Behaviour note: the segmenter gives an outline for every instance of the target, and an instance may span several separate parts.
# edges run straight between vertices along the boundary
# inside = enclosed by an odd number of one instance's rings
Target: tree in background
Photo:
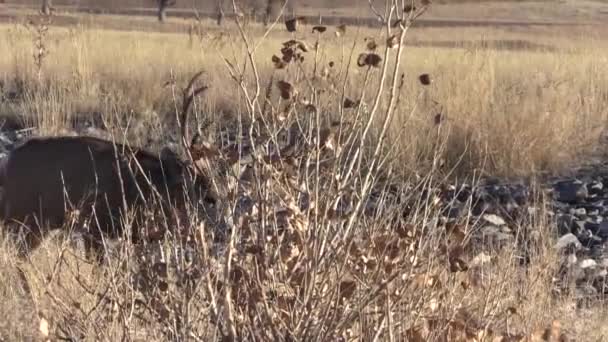
[[[285,10],[284,14],[288,17],[295,17],[296,8],[297,6],[297,0],[266,0],[266,6],[264,18],[264,25],[268,25],[270,22],[275,20],[280,13],[281,9],[285,6]]]
[[[264,18],[264,26],[268,25],[270,21],[273,21],[280,12],[281,9],[284,2],[285,1],[279,0],[267,0]]]
[[[166,12],[168,8],[175,5],[176,4],[176,0],[158,0],[158,19],[160,22],[164,22],[166,18]]]
[[[224,18],[224,0],[217,0],[216,7],[216,15],[217,25],[220,26],[221,26]]]
[[[51,0],[43,0],[42,3],[42,8],[41,10],[44,15],[50,15],[51,13],[52,3],[51,5]]]

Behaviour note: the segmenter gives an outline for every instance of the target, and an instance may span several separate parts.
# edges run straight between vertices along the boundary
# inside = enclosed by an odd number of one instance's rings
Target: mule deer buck
[[[175,154],[166,149],[158,156],[149,152],[104,140],[90,137],[60,137],[32,138],[11,151],[1,169],[0,180],[5,187],[1,205],[1,213],[6,227],[14,227],[15,223],[26,231],[23,236],[24,247],[19,251],[22,257],[37,247],[50,230],[61,228],[66,222],[66,215],[72,204],[79,210],[82,221],[89,220],[85,243],[89,257],[93,251],[100,262],[104,254],[103,237],[115,238],[125,233],[125,219],[127,213],[134,214],[130,233],[134,243],[144,237],[142,224],[144,213],[143,207],[154,197],[161,201],[159,208],[168,218],[185,211],[188,197],[208,196],[213,200],[206,177],[200,173],[191,156],[189,161],[183,161]],[[187,123],[189,108],[195,96],[204,91],[207,87],[194,88],[195,81],[203,73],[197,73],[184,91],[181,118],[178,123],[181,128],[182,143],[190,157]]]

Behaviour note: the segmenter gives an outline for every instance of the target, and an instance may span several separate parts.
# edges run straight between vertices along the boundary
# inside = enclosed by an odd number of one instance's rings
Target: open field
[[[27,260],[17,258],[15,244],[7,234],[0,251],[0,293],[5,300],[1,305],[0,340],[123,340],[445,341],[600,341],[608,338],[603,302],[605,282],[595,275],[608,267],[583,247],[575,253],[555,246],[560,230],[552,199],[542,189],[545,180],[592,161],[603,160],[608,116],[608,42],[605,28],[593,22],[602,18],[603,3],[585,1],[576,15],[544,2],[521,2],[526,12],[507,2],[486,4],[442,5],[428,11],[431,20],[492,18],[483,25],[425,25],[409,27],[403,43],[387,49],[387,38],[403,30],[349,25],[344,32],[331,25],[324,34],[313,33],[311,24],[289,34],[281,21],[268,32],[262,24],[227,21],[221,28],[209,19],[172,18],[162,26],[149,17],[60,13],[48,23],[31,11],[11,5],[0,27],[0,117],[6,121],[2,133],[32,126],[36,135],[88,134],[129,143],[156,152],[167,144],[180,147],[175,120],[182,102],[181,91],[198,70],[209,89],[195,99],[190,126],[199,130],[206,145],[205,166],[223,193],[218,223],[203,220],[194,201],[187,222],[181,222],[194,237],[187,241],[170,233],[159,247],[109,243],[112,251],[106,265],[96,266],[84,259],[79,247],[59,234],[48,241]],[[465,200],[461,215],[451,216],[453,196],[459,197],[459,184],[485,184],[486,179],[525,180],[530,198],[514,213],[498,208],[479,213],[472,199]],[[235,152],[260,156],[224,168]],[[361,52],[380,56],[378,65],[358,65]],[[549,21],[555,24],[500,25],[497,21]],[[160,260],[145,253],[160,248],[164,253]],[[590,260],[598,264],[592,267],[567,268]],[[272,57],[294,54],[288,63]],[[297,40],[293,47],[280,51],[291,38]],[[314,3],[306,3],[311,16],[318,9]],[[149,222],[172,231],[167,222]],[[575,1],[562,1],[562,6],[574,6]],[[281,148],[284,139],[292,149]]]
[[[528,175],[532,172],[553,171],[586,158],[594,152],[602,135],[608,96],[601,83],[608,71],[602,67],[608,56],[608,45],[595,27],[577,27],[483,28],[413,28],[407,38],[406,61],[401,70],[407,74],[402,90],[404,95],[399,105],[394,134],[408,137],[399,151],[401,159],[413,170],[419,170],[429,158],[427,149],[438,137],[425,133],[435,129],[432,118],[441,110],[447,119],[441,135],[450,151],[444,151],[448,164],[466,173],[482,172],[494,175]],[[43,42],[48,52],[39,71],[31,52],[35,33],[19,24],[2,26],[2,44],[12,48],[0,57],[0,65],[7,90],[19,84],[30,84],[36,80],[40,71],[41,82],[50,85],[50,92],[27,103],[4,103],[4,113],[48,115],[49,110],[64,119],[76,113],[100,113],[109,105],[120,115],[130,111],[137,116],[156,115],[162,117],[167,113],[167,90],[162,87],[172,75],[182,80],[200,68],[205,69],[207,79],[215,85],[209,90],[204,104],[209,115],[235,114],[239,106],[237,97],[224,98],[225,91],[237,91],[237,87],[228,75],[222,56],[237,64],[244,54],[234,27],[219,29],[206,21],[193,27],[192,34],[102,30],[95,28],[104,21],[91,28],[86,24],[65,28],[51,28]],[[337,38],[330,33],[323,39],[318,58],[322,70],[332,61],[338,64],[323,82],[336,86],[345,80],[338,73],[348,62],[349,54],[365,50],[365,38],[378,35],[378,30],[352,27],[345,38]],[[256,57],[263,86],[273,72],[271,58],[291,36],[277,29],[261,42]],[[361,89],[357,87],[365,75],[356,67],[346,80],[347,97],[358,97]],[[415,75],[429,72],[435,80],[431,87],[420,87]],[[253,37],[262,34],[264,28],[252,23],[247,32]],[[312,43],[315,36],[306,29],[299,37]],[[108,19],[115,24],[124,21],[123,16]],[[97,96],[102,88],[106,97]]]
[[[567,22],[592,22],[601,23],[605,21],[608,16],[608,4],[601,0],[539,0],[535,1],[523,0],[473,1],[445,0],[443,1],[433,1],[433,6],[423,20],[438,19],[485,20],[498,20],[514,22],[541,21],[550,23]],[[324,17],[370,17],[369,0],[339,0],[333,1],[311,0],[300,0],[290,3],[288,8],[293,9],[299,15],[317,16],[320,12]],[[144,13],[154,16],[155,3],[147,0],[126,0],[122,1],[110,0],[81,0],[77,2],[66,0],[54,0],[54,4],[60,12],[62,8],[73,10],[90,10],[116,14],[121,13],[125,14]],[[191,11],[195,8],[203,15],[213,15],[216,9],[216,1],[198,1],[179,1],[170,9],[170,13],[182,17],[191,15]],[[39,6],[40,1],[34,0],[5,0],[6,5],[13,8],[34,7]],[[239,3],[248,8],[256,8],[258,13],[263,13],[265,1],[259,0],[249,0]],[[375,0],[371,2],[379,9],[383,8],[385,2],[381,0]],[[226,0],[225,4],[227,14],[232,12],[231,2]]]

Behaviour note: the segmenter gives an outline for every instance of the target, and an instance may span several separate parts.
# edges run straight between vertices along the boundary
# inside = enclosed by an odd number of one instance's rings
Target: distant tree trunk
[[[216,17],[218,27],[219,26],[221,26],[223,22],[224,16],[224,0],[217,0]]]
[[[269,24],[270,22],[275,20],[277,15],[278,15],[281,8],[286,0],[267,0],[266,4],[266,8],[264,18],[264,24],[265,26]]]
[[[166,13],[167,9],[171,6],[175,5],[176,1],[174,0],[158,0],[158,20],[163,23],[166,19],[167,14]]]
[[[42,13],[45,15],[50,15],[51,13],[51,6],[52,8],[51,0],[43,0],[42,3]]]
[[[296,15],[296,7],[297,5],[296,0],[288,0],[287,5],[286,11],[291,17],[295,17]]]

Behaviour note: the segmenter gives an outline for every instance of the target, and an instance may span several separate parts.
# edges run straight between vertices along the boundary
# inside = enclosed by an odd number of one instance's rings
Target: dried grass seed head
[[[378,46],[374,38],[372,37],[366,37],[365,40],[367,41],[366,46],[367,50],[371,51],[375,51],[376,50]]]

